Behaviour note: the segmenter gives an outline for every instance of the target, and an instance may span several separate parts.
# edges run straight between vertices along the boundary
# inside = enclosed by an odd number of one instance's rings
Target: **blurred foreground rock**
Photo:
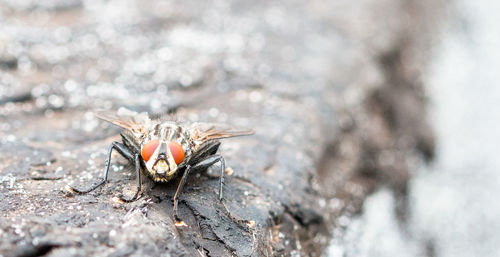
[[[364,198],[377,186],[386,185],[393,188],[401,203],[398,209],[403,221],[406,186],[412,166],[420,157],[431,158],[433,153],[433,137],[425,121],[425,97],[419,79],[435,27],[438,2],[424,1],[366,0],[355,3],[313,1],[273,2],[218,1],[211,3],[192,1],[55,1],[48,5],[4,0],[0,12],[5,21],[0,26],[0,213],[0,256],[298,256],[320,256],[332,237],[340,237],[348,219],[359,211]],[[134,203],[118,204],[111,201],[112,196],[134,192],[135,178],[131,166],[121,157],[114,158],[109,183],[89,195],[67,196],[62,188],[69,183],[85,186],[96,181],[101,174],[109,144],[118,139],[120,129],[97,119],[91,112],[96,109],[116,109],[122,106],[159,115],[169,112],[183,119],[222,122],[255,129],[256,135],[223,141],[221,152],[234,172],[226,182],[224,202],[217,201],[217,172],[192,174],[181,196],[180,212],[188,227],[175,227],[172,217],[172,200],[177,184],[155,185],[146,179],[142,197]]]

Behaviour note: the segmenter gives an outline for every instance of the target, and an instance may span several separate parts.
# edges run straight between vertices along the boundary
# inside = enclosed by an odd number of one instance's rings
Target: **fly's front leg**
[[[188,176],[190,172],[202,170],[206,169],[215,163],[220,160],[221,162],[221,170],[219,190],[219,198],[221,201],[223,196],[222,191],[224,180],[225,162],[222,156],[218,155],[214,155],[217,151],[221,143],[217,141],[210,141],[205,143],[194,153],[189,163],[186,167],[183,175],[174,196],[174,216],[177,221],[181,220],[178,215],[178,198],[186,182]]]
[[[185,169],[184,173],[178,186],[174,196],[174,206],[173,208],[174,212],[174,216],[177,221],[178,221],[182,220],[179,218],[177,209],[178,203],[178,197],[184,186],[186,182],[186,180],[191,170],[191,166],[189,165],[187,165]]]
[[[212,155],[200,161],[193,166],[192,167],[193,170],[204,170],[208,168],[217,162],[220,161],[221,164],[219,186],[219,200],[223,200],[223,186],[224,182],[225,166],[225,162],[224,158],[220,155]]]
[[[74,192],[79,194],[83,194],[88,193],[94,190],[100,186],[107,182],[109,170],[109,168],[111,160],[111,156],[113,149],[117,150],[124,157],[131,162],[135,161],[134,160],[134,156],[132,152],[124,145],[118,142],[113,142],[110,147],[108,151],[107,158],[105,164],[103,178],[101,181],[94,185],[86,189],[77,189],[73,187],[68,185],[67,188],[69,191]]]
[[[219,200],[223,200],[223,188],[225,168],[225,163],[224,158],[220,155],[212,155],[197,163],[192,166],[187,165],[178,187],[174,196],[174,216],[177,221],[181,220],[178,215],[177,207],[178,205],[178,197],[184,186],[186,182],[188,176],[190,172],[195,171],[204,170],[206,169],[215,163],[219,161],[221,162],[221,170],[219,186]]]
[[[221,143],[218,141],[209,141],[201,145],[199,149],[194,153],[190,163],[193,163],[193,169],[205,169],[209,167],[220,159],[221,165],[220,181],[219,192],[219,199],[222,200],[223,196],[223,189],[222,191],[224,180],[225,166],[225,162],[223,157],[219,155],[215,155]]]
[[[141,192],[142,186],[142,179],[140,169],[140,158],[138,154],[135,154],[135,166],[137,185],[137,189],[135,194],[130,198],[126,198],[122,195],[119,196],[119,199],[124,202],[130,202],[135,201],[138,197],[139,193]]]

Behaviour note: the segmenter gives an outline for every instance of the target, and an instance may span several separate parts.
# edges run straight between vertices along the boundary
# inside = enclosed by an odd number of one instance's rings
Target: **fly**
[[[107,182],[112,151],[115,150],[135,166],[137,189],[134,195],[128,199],[121,194],[118,199],[124,202],[131,202],[137,199],[142,189],[142,179],[141,172],[155,182],[167,183],[182,173],[182,176],[174,196],[174,213],[176,220],[180,220],[177,213],[178,197],[186,182],[188,175],[192,172],[204,170],[220,161],[219,196],[219,200],[223,200],[223,188],[225,168],[225,162],[223,157],[216,153],[220,145],[219,139],[253,134],[254,130],[235,130],[226,125],[198,122],[189,124],[157,119],[152,120],[146,113],[137,113],[121,107],[116,114],[105,112],[96,113],[97,117],[119,126],[125,129],[121,132],[122,142],[114,141],[109,148],[104,169],[103,179],[99,182],[86,189],[77,189],[68,185],[67,189],[72,192],[82,194],[90,192]]]

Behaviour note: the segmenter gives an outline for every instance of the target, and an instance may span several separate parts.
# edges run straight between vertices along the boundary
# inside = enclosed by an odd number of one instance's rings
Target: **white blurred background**
[[[389,190],[381,190],[370,197],[364,205],[364,214],[350,225],[343,246],[332,245],[329,250],[329,256],[430,256],[447,257],[500,256],[500,132],[500,50],[500,2],[485,0],[476,1],[458,0],[453,3],[445,19],[446,23],[433,50],[432,64],[425,78],[430,98],[429,114],[437,137],[437,158],[428,166],[422,168],[410,183],[410,210],[408,224],[399,224],[393,213],[394,207],[394,200]]]

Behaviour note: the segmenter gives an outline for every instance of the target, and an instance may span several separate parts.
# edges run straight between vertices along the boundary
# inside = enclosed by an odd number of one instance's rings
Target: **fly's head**
[[[183,139],[186,137],[175,125],[166,125],[162,124],[154,129],[147,140],[142,145],[141,150],[141,154],[145,164],[148,175],[156,182],[166,182],[172,179],[176,174],[179,168],[183,166],[183,162],[186,158],[190,151],[186,140]]]

